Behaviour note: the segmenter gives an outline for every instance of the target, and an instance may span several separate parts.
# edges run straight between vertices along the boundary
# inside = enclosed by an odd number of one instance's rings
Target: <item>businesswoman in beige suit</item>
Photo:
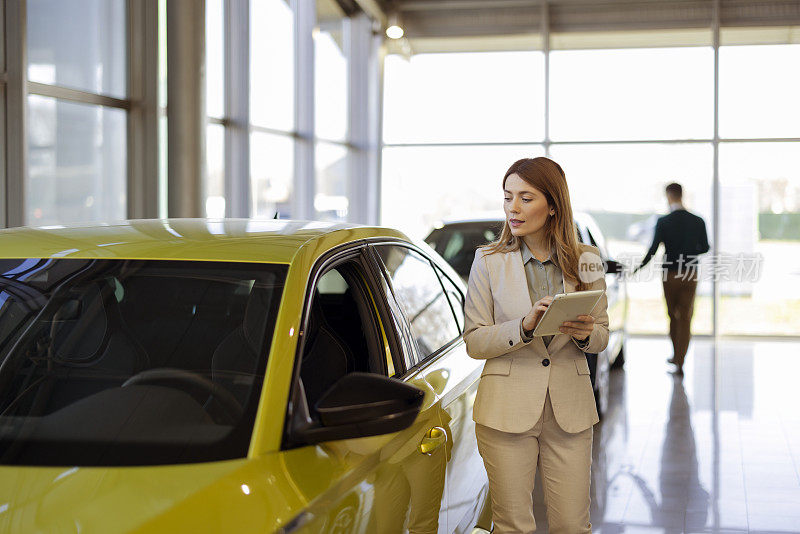
[[[478,447],[488,475],[493,510],[494,534],[535,532],[532,498],[536,470],[538,465],[551,534],[575,534],[592,532],[589,516],[592,427],[598,420],[585,352],[600,353],[608,344],[607,300],[604,295],[589,315],[580,316],[578,321],[562,323],[559,336],[531,337],[532,332],[556,293],[606,288],[598,249],[578,243],[564,170],[554,161],[542,157],[517,161],[508,169],[503,180],[505,224],[498,240],[477,250],[469,278],[465,309],[465,342],[470,357],[485,360],[474,407]]]

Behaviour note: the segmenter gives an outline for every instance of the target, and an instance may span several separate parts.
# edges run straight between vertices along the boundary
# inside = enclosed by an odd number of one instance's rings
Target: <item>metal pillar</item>
[[[249,27],[250,19],[249,0],[225,0],[225,115],[227,122],[225,129],[225,181],[226,217],[249,217],[251,212],[249,121],[250,83],[250,66]]]
[[[548,0],[542,0],[541,28],[544,59],[544,139],[543,144],[546,157],[550,157],[550,147],[551,143],[550,136],[550,116],[549,112],[550,98],[549,84],[550,78],[550,31],[549,8]]]
[[[716,260],[719,254],[720,236],[720,203],[721,199],[719,169],[719,64],[720,32],[720,0],[713,0],[712,25],[714,56],[714,115],[713,138],[713,176],[712,213],[713,227],[712,254],[712,268],[716,266]],[[716,341],[719,337],[719,286],[715,275],[712,279],[712,335]]]
[[[349,89],[348,108],[349,139],[348,164],[348,182],[347,193],[349,204],[347,221],[364,224],[377,224],[379,203],[377,183],[379,179],[379,170],[375,164],[374,152],[378,151],[378,143],[376,123],[377,115],[378,78],[377,51],[372,31],[372,21],[363,13],[349,19],[349,28],[347,45]]]
[[[128,0],[129,51],[127,55],[129,59],[128,94],[131,104],[128,119],[128,145],[127,218],[157,218],[159,213],[158,107],[158,0]]]
[[[25,224],[25,190],[27,183],[27,70],[26,47],[27,39],[26,0],[8,0],[5,5],[6,73],[7,84],[5,88],[5,115],[6,121],[5,136],[5,172],[2,178],[2,190],[5,194],[5,199],[0,204],[0,223],[7,228]]]
[[[368,59],[368,76],[371,84],[367,104],[370,116],[369,133],[372,143],[368,155],[368,166],[370,174],[370,202],[365,223],[372,225],[380,225],[381,188],[382,166],[382,128],[383,106],[383,75],[384,61],[383,36],[381,31],[371,33],[370,53]],[[370,25],[374,24],[370,18]]]
[[[295,43],[295,121],[297,134],[294,157],[294,190],[292,196],[291,219],[313,219],[316,215],[314,207],[315,185],[314,130],[315,121],[314,82],[314,44],[312,34],[316,21],[316,0],[292,0],[291,4],[294,15],[295,27],[294,39]]]
[[[199,217],[204,215],[202,192],[201,186],[205,169],[205,0],[168,0],[167,5],[167,42],[168,100],[168,217]]]
[[[374,218],[369,220],[369,224],[381,225],[382,185],[382,165],[384,144],[383,140],[384,80],[385,61],[386,49],[381,31],[373,35],[373,44],[374,54],[373,61],[377,72],[376,77],[376,89],[374,94],[375,102],[370,104],[376,115],[373,126],[376,143],[376,149],[371,155],[371,165],[375,170],[375,206],[372,214]]]

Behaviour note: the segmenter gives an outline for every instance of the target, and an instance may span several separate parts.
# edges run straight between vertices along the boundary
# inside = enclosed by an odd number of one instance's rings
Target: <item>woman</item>
[[[585,352],[600,353],[608,344],[607,300],[604,294],[590,314],[562,324],[559,336],[531,337],[531,333],[557,293],[606,288],[598,249],[578,243],[565,175],[560,166],[549,158],[520,159],[509,168],[503,179],[505,222],[498,240],[477,250],[469,278],[465,309],[465,340],[469,356],[485,360],[473,411],[478,447],[488,474],[495,534],[535,532],[532,498],[537,463],[540,472],[551,534],[591,533],[589,516],[592,427],[598,420]]]

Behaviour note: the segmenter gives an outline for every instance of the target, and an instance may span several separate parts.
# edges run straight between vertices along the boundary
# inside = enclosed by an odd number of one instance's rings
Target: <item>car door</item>
[[[311,277],[295,369],[295,379],[288,409],[284,448],[280,462],[297,498],[306,506],[282,529],[286,532],[326,532],[357,533],[423,531],[439,531],[440,504],[444,486],[445,448],[440,446],[445,440],[432,428],[439,428],[440,415],[435,393],[429,384],[412,376],[406,380],[426,393],[422,408],[413,425],[401,431],[383,435],[307,444],[293,440],[298,428],[313,421],[315,399],[343,373],[358,372],[376,373],[396,378],[403,374],[407,347],[387,298],[387,288],[362,248],[330,259],[322,264]],[[319,345],[338,348],[319,351]],[[342,358],[342,347],[350,354]]]
[[[447,468],[446,490],[448,502],[448,527],[450,532],[469,533],[477,525],[489,531],[491,526],[491,511],[488,505],[488,481],[482,459],[478,451],[472,414],[481,371],[483,367],[482,362],[468,357],[466,346],[462,339],[436,362],[436,370],[429,373],[434,377],[448,377],[443,385],[434,388],[440,395],[443,409],[450,422],[453,443],[451,455]],[[444,268],[434,262],[435,269],[450,303],[462,335],[464,326],[464,289],[451,274],[447,274]]]
[[[440,267],[423,251],[400,245],[385,245],[375,247],[384,264],[416,345],[419,361],[409,362],[434,390],[441,408],[441,424],[448,434],[447,463],[444,502],[447,532],[470,532],[479,521],[488,487],[485,471],[477,450],[472,412],[481,367],[480,363],[468,357],[463,339],[463,286],[456,282],[458,275],[448,266]]]

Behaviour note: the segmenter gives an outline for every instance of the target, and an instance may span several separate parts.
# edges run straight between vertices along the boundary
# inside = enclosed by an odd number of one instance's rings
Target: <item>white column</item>
[[[549,88],[550,74],[550,28],[549,7],[548,0],[543,0],[541,14],[541,28],[544,58],[544,148],[546,157],[550,157],[550,147],[551,143],[550,136],[550,115],[549,111],[550,101],[550,92]]]
[[[349,91],[348,106],[349,142],[351,146],[348,156],[348,193],[349,207],[347,221],[364,224],[378,224],[379,212],[379,189],[380,173],[377,154],[380,149],[379,115],[380,111],[379,62],[380,39],[376,40],[372,32],[372,20],[366,15],[362,13],[350,19],[347,46],[348,58]]]
[[[251,212],[250,178],[249,119],[250,87],[249,72],[250,61],[249,56],[249,0],[226,0],[225,5],[225,115],[228,121],[225,131],[225,181],[226,217],[249,217]]]
[[[202,217],[206,213],[203,205],[202,184],[205,168],[205,0],[168,0],[167,7],[168,137],[168,217]]]
[[[314,44],[312,34],[316,21],[316,0],[291,0],[295,21],[295,117],[297,137],[295,142],[294,165],[294,177],[291,219],[315,219],[314,200],[315,191],[314,130],[315,119],[314,106]]]
[[[713,236],[711,252],[712,256],[712,270],[716,273],[715,264],[719,253],[720,235],[720,201],[721,197],[720,190],[719,165],[719,53],[720,31],[720,0],[713,0],[713,14],[712,25],[714,56],[714,119],[713,142],[713,197],[712,206]],[[719,336],[719,286],[715,275],[712,281],[712,334],[716,340]]]

